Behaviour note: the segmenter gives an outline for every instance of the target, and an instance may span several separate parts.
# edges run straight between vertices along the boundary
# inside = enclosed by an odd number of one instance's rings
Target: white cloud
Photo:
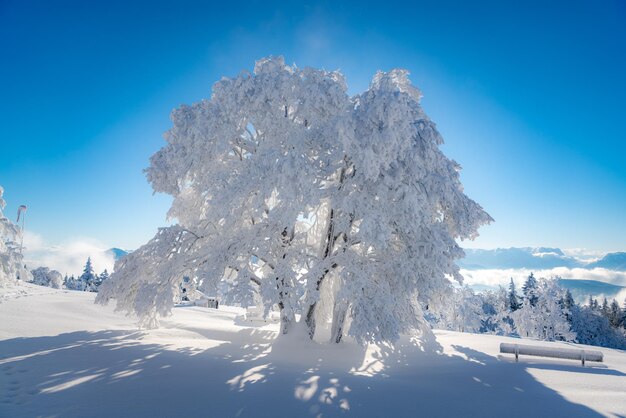
[[[563,253],[582,262],[587,263],[593,262],[598,260],[605,256],[609,252],[605,251],[590,250],[583,248],[571,248],[567,249],[562,249]]]
[[[110,248],[104,244],[89,238],[82,238],[72,239],[57,245],[53,245],[46,242],[40,235],[26,231],[24,238],[24,252],[25,262],[29,269],[33,269],[41,266],[45,266],[58,271],[64,274],[73,275],[77,275],[81,274],[87,258],[91,257],[93,268],[97,274],[106,268],[109,272],[112,271],[114,264],[114,255],[106,251]]]
[[[506,287],[512,277],[517,284],[521,284],[532,271],[536,277],[550,278],[557,276],[565,279],[584,280],[593,280],[622,286],[626,286],[626,272],[620,271],[614,271],[601,268],[590,269],[558,267],[559,268],[540,270],[518,269],[499,269],[469,270],[461,269],[461,273],[465,279],[465,284],[472,285],[478,284],[482,285],[493,286],[501,285]]]

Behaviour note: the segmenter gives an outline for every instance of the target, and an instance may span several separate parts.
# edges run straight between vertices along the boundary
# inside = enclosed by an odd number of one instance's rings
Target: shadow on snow
[[[170,323],[169,327],[179,326],[222,344],[204,350],[169,347],[141,340],[149,333],[120,331],[76,332],[47,337],[0,340],[0,416],[22,417],[39,415],[68,417],[129,416],[143,417],[162,416],[185,416],[246,417],[257,416],[337,416],[348,415],[362,417],[512,416],[593,417],[600,415],[587,407],[570,402],[532,377],[521,364],[503,361],[463,346],[452,346],[466,358],[425,351],[403,340],[394,348],[383,346],[373,351],[348,343],[340,345],[321,345],[290,338],[275,339],[275,332],[252,328],[241,328],[236,332],[196,329]],[[602,373],[620,373],[603,369],[585,369],[572,365],[547,365],[543,367],[565,372]]]

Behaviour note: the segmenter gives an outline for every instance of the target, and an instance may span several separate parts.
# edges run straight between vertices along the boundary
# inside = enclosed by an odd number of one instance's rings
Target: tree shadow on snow
[[[170,322],[169,327],[180,327],[202,338],[221,342],[206,349],[171,347],[144,339],[150,333],[122,331],[76,332],[47,337],[0,340],[0,416],[22,417],[39,416],[82,417],[118,416],[131,417],[173,416],[206,417],[268,417],[345,416],[366,417],[509,416],[594,417],[600,415],[589,408],[569,402],[557,393],[543,385],[517,364],[504,362],[466,347],[453,347],[464,356],[449,356],[417,346],[405,338],[393,347],[384,345],[370,350],[351,343],[336,345],[316,344],[297,337],[275,338],[275,332],[254,328],[241,328],[235,332],[187,327]]]

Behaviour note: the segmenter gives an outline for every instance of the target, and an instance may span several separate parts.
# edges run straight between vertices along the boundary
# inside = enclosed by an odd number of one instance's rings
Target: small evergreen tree
[[[94,272],[90,257],[88,257],[82,274],[78,279],[84,283],[83,290],[88,291],[96,292],[98,285],[97,281],[98,281],[97,277]]]
[[[101,274],[97,276],[96,288],[96,292],[97,290],[101,284],[109,278],[109,274],[106,268]]]
[[[623,313],[617,301],[613,299],[608,309],[608,318],[611,325],[615,328],[619,328],[622,323],[622,317]]]
[[[537,286],[538,288],[537,280],[534,276],[534,273],[531,273],[528,277],[524,284],[522,288],[525,300],[533,307],[537,304],[538,299],[537,292]]]
[[[624,327],[624,331],[626,331],[626,299],[624,299],[624,309],[622,309],[622,327]]]
[[[572,320],[572,311],[576,304],[572,295],[569,289],[566,289],[560,304],[565,313],[567,321],[571,324]]]
[[[510,281],[508,295],[508,307],[510,312],[513,312],[520,308],[520,303],[517,294],[514,281],[513,282],[513,278],[511,278]]]
[[[608,320],[609,318],[609,307],[608,302],[606,297],[604,297],[600,311],[604,317],[605,316]]]
[[[79,277],[78,279],[73,275],[69,277],[66,275],[64,284],[67,289],[72,290],[81,291],[85,291],[85,284]]]

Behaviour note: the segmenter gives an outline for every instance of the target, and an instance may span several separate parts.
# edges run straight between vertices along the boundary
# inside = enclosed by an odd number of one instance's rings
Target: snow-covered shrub
[[[32,282],[37,285],[50,287],[58,289],[62,287],[63,283],[63,279],[62,274],[55,270],[51,270],[47,267],[40,267],[31,271],[32,277]]]
[[[518,332],[520,336],[552,341],[554,340],[573,341],[576,337],[576,333],[572,331],[570,324],[567,319],[568,311],[562,304],[565,296],[565,290],[559,286],[556,279],[537,279],[531,274],[524,287],[525,295],[521,308],[511,314]]]
[[[504,288],[500,288],[496,291],[475,292],[470,288],[466,286],[452,290],[451,294],[444,299],[445,303],[440,303],[438,308],[430,309],[428,317],[430,324],[435,328],[466,332],[483,333],[502,335],[513,335],[513,325],[509,313],[508,294]]]
[[[575,305],[572,310],[571,315],[571,324],[572,330],[576,332],[576,342],[583,344],[595,345],[612,348],[626,349],[626,337],[623,332],[618,329],[611,326],[610,321],[594,308],[589,306],[583,306]]]
[[[87,286],[85,282],[79,278],[74,277],[73,275],[68,277],[66,276],[64,280],[64,285],[66,289],[80,291],[85,291],[87,290]]]

